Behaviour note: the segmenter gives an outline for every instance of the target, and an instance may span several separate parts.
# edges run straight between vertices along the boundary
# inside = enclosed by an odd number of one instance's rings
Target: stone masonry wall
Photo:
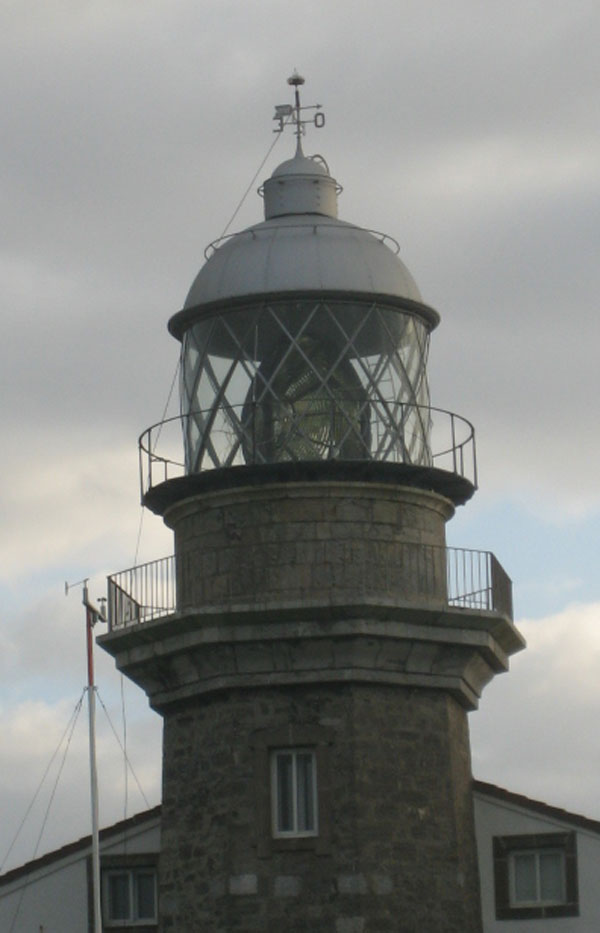
[[[161,874],[161,933],[263,933],[478,933],[481,929],[471,794],[471,778],[467,720],[465,711],[443,691],[372,685],[343,684],[228,691],[172,709],[165,718]],[[328,738],[319,766],[321,846],[287,850],[272,842],[263,806],[270,776],[256,747],[255,736],[283,729],[323,730]]]
[[[445,598],[445,523],[454,510],[448,500],[430,492],[371,483],[291,483],[221,491],[190,498],[171,508],[164,519],[175,531],[178,601],[181,609],[246,602],[262,604],[311,600],[313,604],[329,600],[353,601],[372,595],[404,600]]]

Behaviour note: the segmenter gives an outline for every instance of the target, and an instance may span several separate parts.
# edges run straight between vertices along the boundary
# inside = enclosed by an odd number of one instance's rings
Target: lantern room
[[[278,165],[258,191],[264,202],[264,220],[214,242],[205,251],[206,260],[191,286],[182,310],[170,318],[169,330],[181,343],[180,397],[185,477],[197,477],[207,471],[282,467],[300,464],[330,463],[330,472],[344,464],[355,476],[358,465],[402,470],[401,482],[438,489],[456,502],[466,501],[476,486],[473,429],[458,416],[431,408],[427,375],[429,336],[440,320],[436,311],[424,303],[414,280],[399,256],[399,246],[391,236],[338,219],[338,199],[341,189],[322,155],[305,156],[301,142],[306,123],[299,97],[300,75],[291,76],[297,103],[275,108],[281,130],[289,122],[297,134],[295,155]],[[142,446],[154,466],[151,438]],[[319,108],[313,122],[321,126],[325,120]],[[155,494],[143,500],[152,507]]]

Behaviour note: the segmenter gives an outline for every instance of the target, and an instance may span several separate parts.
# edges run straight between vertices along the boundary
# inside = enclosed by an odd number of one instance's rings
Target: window
[[[275,850],[289,852],[311,850],[318,854],[328,854],[331,850],[330,747],[333,742],[333,730],[316,724],[290,723],[282,726],[258,731],[250,738],[253,751],[256,812],[256,839],[257,853],[260,858],[269,858]]]
[[[565,858],[563,850],[534,850],[513,852],[510,857],[510,871],[511,881],[510,898],[511,906],[549,904],[562,904],[565,900]]]
[[[496,837],[493,844],[497,919],[528,919],[573,916],[578,915],[576,844],[575,833],[551,833],[543,834]]]
[[[317,835],[317,781],[315,752],[309,749],[281,749],[271,751],[271,785],[272,829],[274,837],[305,836]]]
[[[141,866],[133,868],[121,868],[108,869],[103,872],[103,917],[105,925],[115,927],[155,924],[157,920],[157,899],[156,870],[154,866]]]

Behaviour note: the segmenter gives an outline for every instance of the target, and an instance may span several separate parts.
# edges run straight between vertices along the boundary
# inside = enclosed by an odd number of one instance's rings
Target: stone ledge
[[[146,491],[143,498],[144,504],[156,514],[161,514],[169,525],[171,512],[179,504],[200,495],[232,489],[255,489],[267,485],[288,485],[294,483],[321,485],[328,481],[338,483],[358,483],[396,487],[432,493],[446,500],[450,509],[465,503],[473,496],[476,486],[468,478],[444,469],[409,464],[375,461],[327,461],[318,460],[257,465],[240,465],[176,477],[157,484]]]
[[[149,621],[119,628],[98,637],[97,642],[111,654],[145,644],[156,644],[160,639],[177,637],[192,632],[204,641],[227,641],[236,637],[232,630],[249,631],[254,638],[257,625],[262,637],[277,639],[284,637],[306,637],[305,625],[318,626],[317,634],[334,630],[341,625],[362,623],[361,633],[370,634],[375,624],[405,622],[415,625],[426,639],[426,629],[445,631],[449,633],[467,631],[487,632],[508,656],[525,648],[525,641],[510,618],[497,612],[456,608],[441,602],[415,604],[414,600],[403,604],[395,599],[366,599],[353,604],[307,600],[301,602],[275,601],[223,604],[199,608],[191,608]]]
[[[205,696],[226,690],[241,689],[249,690],[270,687],[283,687],[322,684],[326,685],[351,683],[442,690],[453,696],[462,707],[469,711],[477,709],[480,693],[460,677],[434,675],[397,673],[349,668],[334,671],[322,672],[299,671],[294,673],[252,674],[215,677],[210,681],[155,693],[151,698],[151,706],[160,713],[168,706],[197,697]]]
[[[185,699],[228,689],[355,681],[449,690],[467,709],[475,708],[481,691],[494,674],[508,669],[508,655],[493,630],[502,631],[501,619],[469,616],[470,627],[450,625],[446,614],[436,613],[421,619],[414,607],[400,614],[396,606],[396,619],[346,618],[325,622],[313,619],[259,623],[255,617],[222,625],[202,623],[203,613],[178,618],[180,625],[172,626],[170,617],[127,629],[124,637],[114,633],[100,637],[104,648],[114,655],[117,667],[144,688],[156,710]]]

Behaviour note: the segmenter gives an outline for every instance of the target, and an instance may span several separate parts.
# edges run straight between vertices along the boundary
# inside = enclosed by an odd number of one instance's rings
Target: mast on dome
[[[300,88],[305,82],[305,78],[295,70],[287,80],[287,84],[294,87],[294,104],[279,104],[275,106],[275,113],[273,119],[279,123],[273,132],[282,133],[286,125],[293,125],[297,141],[297,153],[302,153],[301,138],[305,132],[305,126],[309,123],[320,129],[325,125],[325,115],[322,110],[322,104],[302,105],[300,99]],[[302,111],[315,111],[311,119],[302,119]]]

